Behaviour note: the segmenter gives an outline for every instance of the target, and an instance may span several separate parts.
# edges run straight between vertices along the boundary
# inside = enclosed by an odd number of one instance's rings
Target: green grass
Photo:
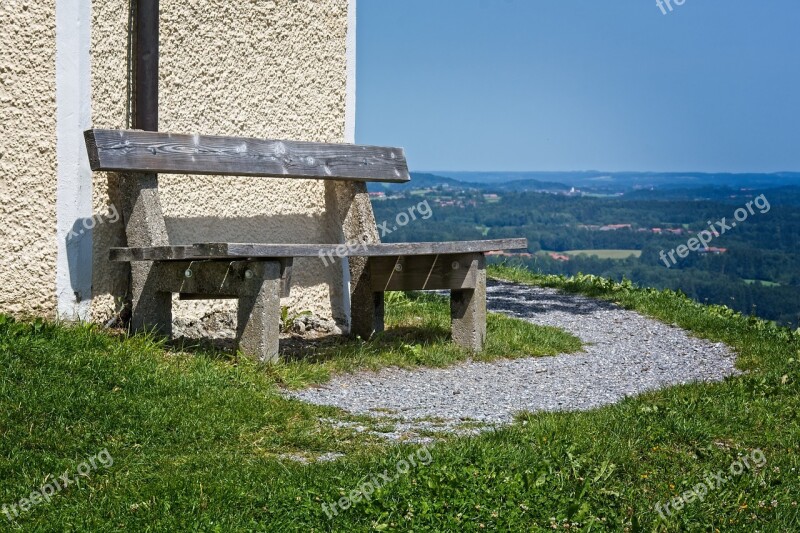
[[[431,463],[419,466],[331,519],[321,508],[384,471],[395,473],[398,460],[420,450],[410,444],[390,447],[360,433],[319,423],[319,417],[353,419],[337,411],[285,399],[278,394],[276,371],[213,353],[181,354],[168,351],[148,337],[116,338],[90,326],[68,328],[42,323],[13,323],[0,318],[0,503],[14,503],[34,489],[106,447],[114,458],[113,466],[97,471],[20,518],[25,531],[363,531],[404,530],[427,531],[548,531],[568,523],[583,531],[797,531],[800,525],[796,501],[800,497],[798,395],[800,339],[791,332],[719,307],[703,307],[674,292],[636,288],[584,275],[569,280],[500,267],[492,270],[493,275],[606,298],[735,348],[745,374],[716,384],[692,384],[653,392],[590,412],[521,415],[516,425],[478,437],[454,439],[429,447]],[[735,477],[663,522],[653,508],[756,448],[763,451],[767,465]],[[308,366],[329,364],[328,371],[383,364],[400,357],[408,366],[429,363],[396,347],[402,343],[426,347],[428,332],[411,344],[401,329],[380,342],[402,354],[386,358],[381,353],[359,358],[343,347],[332,347],[353,360],[337,367],[337,351]],[[410,320],[436,337],[446,316],[436,302],[413,298],[390,302],[390,320],[399,325]],[[302,465],[277,458],[283,452],[319,454],[332,451],[347,454],[339,462]],[[322,376],[296,366],[295,383],[322,381]],[[448,364],[446,356],[431,356],[435,364]],[[509,339],[509,351],[521,341]]]
[[[360,370],[375,370],[391,366],[410,368],[418,366],[444,367],[469,358],[484,361],[577,352],[582,348],[579,339],[557,328],[536,325],[490,312],[487,319],[487,340],[484,351],[479,354],[469,354],[449,341],[450,328],[449,301],[432,293],[410,293],[388,292],[386,296],[386,332],[367,342],[356,342],[344,339],[318,345],[285,363],[265,369],[279,383],[290,388],[298,388],[327,381],[332,374]]]
[[[118,523],[134,530],[174,531],[179,530],[250,530],[265,527],[283,531],[299,522],[325,524],[316,498],[298,503],[297,498],[308,498],[308,468],[278,458],[282,453],[313,457],[329,452],[349,454],[346,461],[316,468],[330,473],[314,482],[321,493],[330,492],[332,479],[355,480],[355,473],[366,464],[398,454],[376,436],[322,423],[319,418],[362,419],[345,416],[336,409],[311,406],[281,397],[279,386],[299,387],[324,382],[332,373],[387,367],[445,366],[469,358],[486,361],[500,358],[550,355],[581,350],[581,341],[565,332],[493,314],[488,315],[488,339],[485,352],[473,356],[449,341],[449,304],[436,295],[394,293],[387,297],[387,331],[371,342],[348,340],[323,343],[304,357],[265,367],[221,352],[197,351],[193,354],[170,350],[150,336],[118,337],[92,326],[64,327],[43,322],[23,323],[0,316],[0,438],[0,504],[13,504],[66,471],[72,478],[79,464],[107,448],[115,465],[97,472],[21,517],[18,524],[27,529],[47,529],[47,524],[60,524],[69,529],[112,530]],[[302,519],[287,511],[296,506],[312,513]],[[377,421],[373,430],[391,431],[391,422]],[[10,525],[1,513],[0,524]]]

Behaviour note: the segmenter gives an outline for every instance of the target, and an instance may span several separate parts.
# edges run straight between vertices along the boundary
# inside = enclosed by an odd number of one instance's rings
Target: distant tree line
[[[710,246],[725,248],[727,252],[719,255],[692,253],[668,269],[659,257],[659,251],[674,249],[723,216],[732,221],[733,211],[759,192],[725,190],[709,201],[710,191],[698,190],[696,199],[688,191],[651,191],[620,197],[584,197],[527,192],[498,193],[500,200],[486,201],[483,191],[435,188],[424,195],[432,207],[433,217],[416,221],[384,237],[387,242],[452,240],[513,237],[527,237],[530,252],[605,249],[641,250],[641,257],[615,260],[580,255],[566,262],[556,261],[542,253],[528,259],[513,259],[537,272],[571,275],[582,272],[618,279],[624,277],[643,286],[678,289],[696,300],[728,305],[735,309],[797,327],[800,319],[800,188],[763,191],[770,202],[770,211],[764,214],[757,211],[746,220],[711,242]],[[392,220],[397,213],[420,201],[421,196],[417,194],[403,198],[373,201],[377,220]],[[631,224],[633,228],[607,231],[585,228],[611,224]],[[436,201],[458,198],[465,207],[441,206]],[[684,234],[653,233],[652,228],[681,228]]]

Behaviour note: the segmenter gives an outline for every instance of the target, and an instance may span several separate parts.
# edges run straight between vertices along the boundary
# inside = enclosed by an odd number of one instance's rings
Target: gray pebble
[[[735,355],[729,347],[694,337],[685,331],[603,301],[543,288],[492,281],[488,290],[488,305],[490,310],[539,324],[561,328],[580,338],[585,345],[582,353],[498,361],[489,363],[469,361],[444,369],[423,368],[411,370],[389,368],[376,372],[361,372],[336,376],[324,386],[295,392],[291,396],[315,404],[336,406],[352,413],[372,415],[389,410],[397,413],[400,420],[411,421],[434,417],[450,421],[478,421],[489,425],[509,423],[518,412],[586,410],[617,402],[626,397],[674,385],[699,381],[714,382],[736,374]]]

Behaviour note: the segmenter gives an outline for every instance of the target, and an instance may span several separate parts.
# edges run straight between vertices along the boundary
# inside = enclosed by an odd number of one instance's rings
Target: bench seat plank
[[[262,258],[315,257],[346,256],[361,257],[429,255],[472,253],[484,253],[489,251],[522,249],[527,247],[527,238],[510,238],[505,239],[466,241],[364,244],[348,248],[343,245],[329,244],[267,244],[245,243],[205,243],[201,244],[136,248],[110,248],[110,257],[112,261],[126,262],[139,261],[167,261],[207,259]]]
[[[157,173],[248,176],[392,182],[408,182],[410,178],[403,148],[277,140],[203,135],[194,135],[131,130],[89,129],[84,134],[92,170]]]

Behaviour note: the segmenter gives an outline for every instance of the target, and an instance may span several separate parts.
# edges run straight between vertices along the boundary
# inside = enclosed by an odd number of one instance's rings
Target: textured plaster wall
[[[333,0],[234,2],[227,0],[161,1],[161,26],[160,129],[180,132],[339,142],[344,141],[346,65],[347,0]],[[300,180],[163,175],[160,179],[162,205],[171,242],[177,244],[205,241],[251,242],[341,242],[342,234],[333,184],[310,180]],[[93,1],[92,63],[93,121],[96,127],[126,127],[126,46],[128,2],[118,0]],[[318,259],[297,259],[294,267],[292,296],[283,302],[298,311],[307,309],[343,321],[341,266],[326,266]],[[120,295],[125,283],[126,269],[106,261],[108,247],[124,242],[121,224],[100,224],[94,229],[94,318],[108,317],[114,306],[112,295]],[[96,213],[106,213],[113,198],[114,175],[95,173],[94,202]],[[181,302],[176,313],[197,312],[196,303]]]
[[[55,0],[28,2],[6,0],[0,3],[0,126],[0,311],[18,314],[33,314],[53,317],[56,305],[55,293],[56,159],[55,84]]]

